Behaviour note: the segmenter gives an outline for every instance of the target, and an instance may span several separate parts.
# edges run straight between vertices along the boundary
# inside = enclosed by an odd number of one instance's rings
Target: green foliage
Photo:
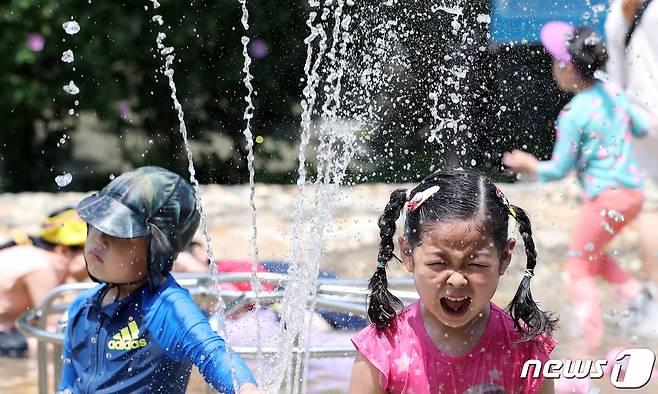
[[[184,173],[188,167],[166,77],[161,72],[163,62],[155,48],[157,32],[163,31],[167,36],[163,44],[175,47],[174,77],[191,140],[209,143],[211,132],[224,137],[224,156],[209,152],[198,160],[201,182],[241,182],[246,179],[242,112],[245,106],[242,67],[243,59],[240,38],[245,33],[240,22],[241,12],[239,2],[232,0],[208,1],[166,1],[155,11],[150,2],[118,2],[55,0],[14,0],[0,7],[2,42],[0,46],[5,57],[0,58],[0,100],[4,129],[0,136],[1,147],[0,190],[10,191],[55,189],[54,176],[69,168],[75,170],[73,188],[99,187],[108,179],[100,174],[120,170],[100,163],[88,163],[70,158],[72,142],[57,146],[64,134],[72,134],[77,118],[68,114],[72,108],[76,114],[93,113],[102,123],[104,132],[120,137],[123,142],[133,135],[153,142],[145,149],[135,151],[122,142],[116,150],[108,153],[127,166],[150,164],[165,166]],[[255,59],[251,66],[258,69],[255,85],[259,94],[253,99],[258,109],[254,123],[254,134],[285,139],[298,118],[293,106],[299,101],[302,59],[298,54],[305,52],[305,2],[292,0],[278,1],[255,0],[249,2],[250,16],[249,36],[265,40],[269,54],[262,60]],[[26,38],[35,32],[45,39],[43,51],[36,52],[27,47]],[[74,18],[81,26],[79,34],[67,35],[61,23]],[[71,96],[61,89],[72,79],[80,89],[79,95]],[[75,62],[67,64],[59,60],[66,49],[73,50]],[[155,14],[162,16],[165,25],[161,26],[151,20]],[[126,117],[119,116],[127,109]]]
[[[247,179],[243,130],[244,99],[241,10],[238,0],[167,0],[155,11],[151,1],[12,0],[0,6],[0,54],[0,123],[0,191],[58,190],[53,178],[66,171],[73,173],[73,182],[67,189],[87,190],[103,186],[110,175],[138,165],[160,165],[184,174],[188,165],[167,79],[162,73],[163,60],[155,47],[158,32],[167,34],[163,45],[175,48],[174,75],[178,98],[182,104],[198,177],[202,183],[243,183]],[[535,46],[498,47],[488,50],[487,25],[477,21],[477,15],[490,13],[489,1],[465,2],[462,23],[468,28],[470,44],[464,45],[465,35],[452,33],[453,14],[435,11],[435,2],[398,2],[392,7],[382,7],[382,15],[372,13],[373,5],[381,6],[381,0],[362,0],[350,9],[354,26],[361,24],[361,30],[354,30],[348,65],[342,91],[358,86],[363,54],[375,48],[370,28],[382,22],[381,18],[395,18],[413,32],[395,43],[406,56],[411,66],[385,90],[370,97],[378,108],[376,126],[358,131],[368,157],[357,159],[348,174],[348,182],[378,181],[413,182],[440,166],[472,166],[493,176],[501,176],[500,154],[516,146],[547,156],[552,142],[551,124],[566,96],[558,94],[552,82],[546,55]],[[262,59],[253,59],[255,117],[252,122],[253,134],[265,141],[255,145],[257,181],[290,183],[296,180],[296,162],[306,46],[308,8],[305,0],[249,0],[249,37],[264,40],[269,53]],[[445,130],[442,144],[427,141],[434,122],[428,102],[429,93],[437,91],[437,86],[443,86],[438,98],[445,107],[440,116],[454,118],[464,115],[465,130]],[[455,88],[441,84],[452,66],[468,66],[467,78],[461,80],[460,93],[467,93],[458,104],[450,100]],[[42,36],[46,44],[40,52],[29,48],[26,40],[32,33]],[[78,35],[67,35],[61,24],[74,18],[82,26]],[[78,96],[69,95],[61,88],[72,80],[80,89]],[[76,60],[69,64],[60,61],[63,51],[72,49]],[[344,106],[357,105],[360,93],[357,88]],[[94,134],[103,137],[84,144],[79,138]],[[162,27],[151,19],[156,15],[162,15]],[[84,121],[90,113],[97,122]]]

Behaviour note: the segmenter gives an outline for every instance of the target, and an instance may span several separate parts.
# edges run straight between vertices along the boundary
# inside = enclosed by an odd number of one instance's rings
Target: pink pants
[[[592,352],[601,342],[603,330],[600,295],[595,280],[596,275],[614,285],[624,301],[639,292],[643,284],[621,269],[613,258],[602,250],[624,226],[632,221],[640,212],[644,198],[643,192],[638,189],[608,189],[593,199],[585,199],[579,213],[571,240],[568,265],[572,301],[574,302],[574,310],[586,338],[587,352]]]

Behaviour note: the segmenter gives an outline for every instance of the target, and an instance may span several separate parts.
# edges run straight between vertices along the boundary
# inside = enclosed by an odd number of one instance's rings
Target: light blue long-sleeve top
[[[626,95],[615,85],[597,81],[593,86],[576,94],[560,113],[556,127],[556,139],[551,160],[540,162],[538,169],[539,180],[544,182],[562,178],[571,170],[575,168],[580,183],[589,198],[594,198],[604,190],[612,188],[638,189],[643,187],[643,178],[631,151],[631,140],[633,136],[640,137],[646,135],[650,124],[635,111]]]

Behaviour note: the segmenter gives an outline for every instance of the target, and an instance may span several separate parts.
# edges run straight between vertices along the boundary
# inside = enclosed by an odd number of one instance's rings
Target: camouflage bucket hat
[[[78,214],[86,222],[105,234],[119,238],[132,238],[150,236],[147,258],[147,272],[150,286],[153,290],[159,288],[172,267],[173,261],[191,240],[199,225],[200,216],[196,206],[195,193],[191,186],[177,174],[159,167],[150,166],[139,168],[121,175],[113,180],[100,191],[82,200],[77,207]]]

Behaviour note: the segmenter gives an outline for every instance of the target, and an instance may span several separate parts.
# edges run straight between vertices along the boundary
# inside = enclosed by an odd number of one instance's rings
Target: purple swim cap
[[[550,21],[543,26],[540,33],[540,39],[542,44],[552,57],[566,63],[571,63],[572,59],[566,48],[568,40],[572,37],[575,30],[575,27],[568,23],[561,21]]]

